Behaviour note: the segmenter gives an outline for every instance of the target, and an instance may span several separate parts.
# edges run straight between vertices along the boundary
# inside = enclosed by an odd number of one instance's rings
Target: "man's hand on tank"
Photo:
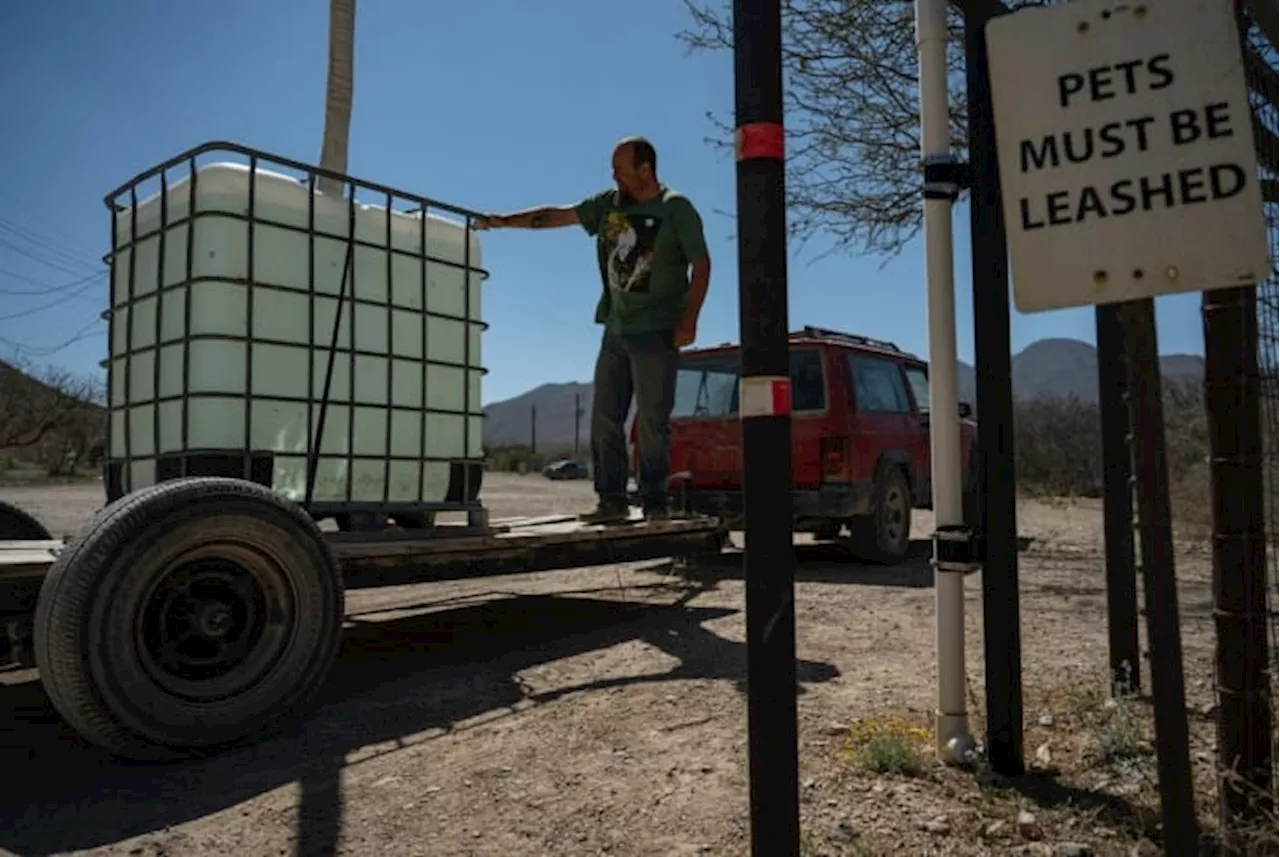
[[[692,323],[684,322],[676,329],[674,337],[674,344],[676,348],[683,348],[693,344],[696,339],[697,333],[696,323]]]

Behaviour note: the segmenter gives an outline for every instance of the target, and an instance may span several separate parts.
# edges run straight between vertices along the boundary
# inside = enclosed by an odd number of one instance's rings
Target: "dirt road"
[[[79,744],[51,710],[32,671],[0,676],[0,847],[18,854],[241,855],[738,855],[748,853],[743,588],[739,557],[730,556],[695,575],[676,576],[665,563],[555,572],[352,593],[346,645],[317,711],[283,736],[201,762],[162,766],[125,764]],[[863,743],[869,732],[899,733],[875,746],[910,750],[934,703],[933,588],[919,584],[931,522],[917,512],[915,559],[899,569],[865,567],[816,546],[802,547],[797,595],[804,834],[807,855],[1129,854],[1157,835],[1148,707],[1144,703],[1105,704],[1106,624],[1099,509],[1095,504],[1020,502],[1019,531],[1033,540],[1021,557],[1027,759],[1042,772],[1011,783],[937,767],[887,764]],[[1178,566],[1197,781],[1211,786],[1211,622],[1207,551],[1200,545],[1181,545]],[[483,496],[495,516],[571,511],[588,503],[588,486],[529,477],[490,477]],[[0,489],[0,497],[37,513],[57,532],[69,531],[93,511],[101,487]],[[968,580],[968,653],[973,729],[983,731],[981,581]],[[1204,790],[1201,814],[1214,813]]]

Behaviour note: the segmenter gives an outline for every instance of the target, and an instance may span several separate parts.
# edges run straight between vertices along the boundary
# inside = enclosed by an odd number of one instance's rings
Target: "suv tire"
[[[873,490],[871,515],[858,517],[853,520],[851,550],[862,558],[878,564],[894,564],[902,561],[909,552],[910,542],[912,503],[910,487],[901,467],[892,466],[881,469],[876,478]]]

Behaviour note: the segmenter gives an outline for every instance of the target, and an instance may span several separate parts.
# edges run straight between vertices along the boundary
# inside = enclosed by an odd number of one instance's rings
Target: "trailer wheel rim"
[[[882,504],[881,513],[881,525],[883,535],[890,544],[898,544],[904,536],[903,532],[907,517],[906,495],[897,484],[890,484],[886,490]]]
[[[208,545],[175,559],[154,577],[135,619],[135,636],[138,655],[150,679],[167,693],[197,703],[212,703],[239,695],[257,685],[282,657],[288,645],[297,604],[287,573],[273,557],[248,545],[224,543]]]

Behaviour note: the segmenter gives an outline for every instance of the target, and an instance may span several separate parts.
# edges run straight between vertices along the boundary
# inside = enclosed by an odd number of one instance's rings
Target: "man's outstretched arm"
[[[504,228],[545,229],[572,226],[581,223],[575,206],[543,206],[503,215],[488,215],[475,221],[475,227],[481,229]]]

